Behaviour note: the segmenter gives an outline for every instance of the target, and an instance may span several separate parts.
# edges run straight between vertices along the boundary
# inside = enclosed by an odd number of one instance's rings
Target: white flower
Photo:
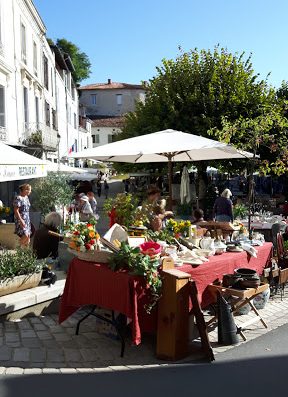
[[[85,246],[83,245],[81,246],[80,247],[80,252],[85,252],[86,250]]]

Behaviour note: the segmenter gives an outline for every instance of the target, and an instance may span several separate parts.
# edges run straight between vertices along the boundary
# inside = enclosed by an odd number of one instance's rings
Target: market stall
[[[75,258],[70,264],[60,308],[59,323],[63,322],[79,308],[86,305],[95,305],[123,313],[132,321],[132,342],[137,345],[141,342],[141,334],[144,332],[155,332],[157,320],[157,311],[155,308],[151,314],[147,314],[144,307],[149,299],[149,290],[145,284],[144,278],[131,275],[127,270],[120,270],[115,272],[108,268],[106,264],[99,264],[85,261]],[[185,264],[177,268],[190,274],[192,278],[196,283],[201,304],[203,308],[211,303],[213,298],[207,287],[217,279],[222,280],[223,274],[232,273],[236,269],[240,267],[255,269],[261,274],[263,270],[269,262],[271,257],[272,243],[266,243],[262,246],[257,248],[257,257],[251,257],[246,251],[235,253],[227,253],[210,257],[208,262],[198,266]]]

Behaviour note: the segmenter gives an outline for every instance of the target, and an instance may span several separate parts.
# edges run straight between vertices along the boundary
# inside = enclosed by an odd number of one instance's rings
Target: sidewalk
[[[127,338],[124,357],[120,358],[120,343],[109,329],[99,320],[92,316],[88,317],[81,325],[79,335],[75,336],[76,323],[84,314],[80,310],[59,326],[57,314],[37,317],[29,317],[19,320],[0,322],[0,374],[74,373],[125,370],[173,365],[178,364],[198,362],[201,358],[200,354],[195,354],[175,363],[158,360],[155,356],[156,344],[156,338],[151,336],[144,336],[141,346],[131,346]],[[264,328],[260,322],[252,325],[245,333],[248,341],[256,338],[288,322],[288,296],[287,291],[282,302],[278,296],[271,298],[265,308],[260,311],[269,328]],[[221,346],[217,344],[217,327],[209,332],[209,337],[216,359],[218,353],[234,348],[236,346]],[[245,322],[251,314],[236,317],[236,322]],[[240,344],[246,343],[240,337]],[[110,331],[113,335],[107,336]]]

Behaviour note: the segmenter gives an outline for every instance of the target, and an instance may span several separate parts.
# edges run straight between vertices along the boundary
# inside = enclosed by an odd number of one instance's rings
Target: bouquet
[[[100,236],[97,232],[95,224],[89,223],[81,223],[71,226],[69,234],[70,240],[69,244],[69,248],[81,252],[87,252],[96,250],[100,250]]]
[[[183,220],[177,221],[174,219],[169,219],[166,227],[171,230],[174,235],[176,238],[180,236],[181,235],[185,237],[188,236],[189,230],[190,225],[191,227],[191,222],[187,220],[185,221]]]

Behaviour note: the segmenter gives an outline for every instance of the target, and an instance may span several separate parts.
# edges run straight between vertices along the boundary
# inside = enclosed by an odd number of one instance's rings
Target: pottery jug
[[[214,242],[214,238],[208,237],[203,238],[200,242],[200,247],[203,249],[213,251],[215,250]]]

